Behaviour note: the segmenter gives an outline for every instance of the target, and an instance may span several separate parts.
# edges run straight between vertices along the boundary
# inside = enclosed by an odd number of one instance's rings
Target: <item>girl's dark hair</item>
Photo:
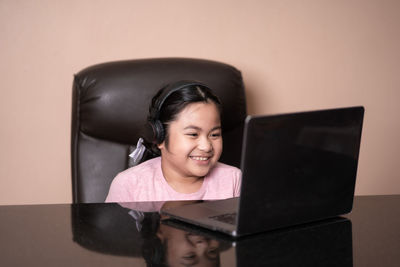
[[[220,116],[222,113],[221,103],[217,96],[213,94],[210,88],[203,84],[191,81],[187,81],[187,86],[183,85],[181,80],[179,88],[174,88],[170,86],[166,86],[159,90],[153,98],[150,105],[149,110],[148,122],[151,127],[149,127],[151,133],[145,138],[148,144],[151,144],[152,151],[157,154],[161,154],[157,146],[165,140],[166,145],[168,148],[168,124],[176,119],[178,114],[186,107],[190,104],[200,102],[208,103],[211,102],[215,104],[219,110]],[[170,92],[165,92],[166,89]]]
[[[157,213],[144,213],[144,219],[142,223],[143,226],[141,231],[141,235],[143,239],[142,250],[142,255],[146,262],[146,265],[150,267],[161,267],[166,266],[165,259],[165,248],[161,241],[157,236],[157,232],[160,225],[160,215]]]

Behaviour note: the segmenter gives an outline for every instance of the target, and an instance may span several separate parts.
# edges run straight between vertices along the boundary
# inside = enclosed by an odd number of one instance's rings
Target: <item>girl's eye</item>
[[[185,135],[192,137],[196,137],[199,135],[196,133],[188,133]]]
[[[217,132],[219,133],[212,133],[211,136],[213,138],[217,138],[221,136],[221,133]]]

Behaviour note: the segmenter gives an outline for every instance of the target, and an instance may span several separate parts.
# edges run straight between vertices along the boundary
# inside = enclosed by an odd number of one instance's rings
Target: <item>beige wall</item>
[[[285,112],[356,105],[365,105],[366,113],[360,158],[356,194],[400,194],[400,183],[398,179],[400,123],[400,107],[397,103],[400,99],[400,0],[293,0],[225,1],[203,0],[135,1],[131,0],[103,1],[66,1],[0,0],[0,82],[1,86],[0,109],[0,204],[50,203],[71,202],[70,161],[70,127],[72,75],[85,67],[96,63],[113,60],[171,56],[213,59],[232,64],[242,71],[247,89],[248,111],[253,114]]]

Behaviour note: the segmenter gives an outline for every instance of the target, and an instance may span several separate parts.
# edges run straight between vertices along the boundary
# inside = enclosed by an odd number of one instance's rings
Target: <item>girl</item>
[[[161,155],[126,170],[117,175],[112,182],[106,202],[130,202],[153,201],[186,200],[206,200],[232,198],[240,195],[241,173],[238,168],[226,165],[218,162],[222,151],[221,120],[220,122],[221,105],[219,100],[206,85],[192,81],[179,81],[160,90],[154,97],[150,106],[148,120],[153,136],[150,141],[152,150]]]

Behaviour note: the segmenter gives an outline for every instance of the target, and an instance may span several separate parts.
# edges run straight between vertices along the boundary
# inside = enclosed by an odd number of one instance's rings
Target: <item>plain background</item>
[[[196,1],[184,0],[155,1],[47,0],[0,0],[0,130],[0,204],[68,203],[72,201],[70,170],[70,130],[72,86],[73,74],[90,65],[108,61],[160,57],[186,57],[210,59],[232,64],[242,71],[246,88],[249,114],[267,114],[358,105],[365,105],[366,111],[356,189],[357,195],[384,194],[400,194],[400,183],[398,179],[400,123],[399,117],[400,83],[400,0],[261,0],[257,1],[211,0]]]

